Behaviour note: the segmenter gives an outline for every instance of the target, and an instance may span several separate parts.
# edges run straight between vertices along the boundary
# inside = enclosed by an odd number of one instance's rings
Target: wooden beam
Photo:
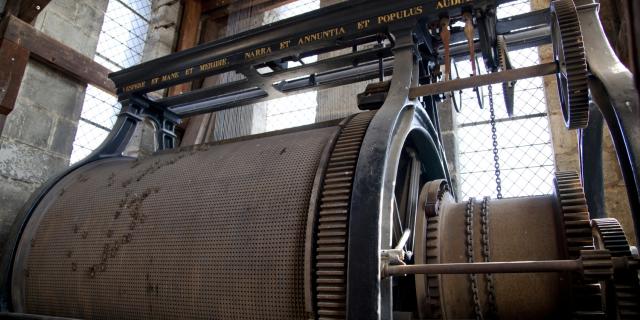
[[[116,89],[113,83],[108,77],[110,70],[94,61],[90,58],[63,44],[49,36],[35,29],[34,27],[14,16],[9,16],[5,18],[7,23],[3,38],[13,42],[24,48],[30,52],[30,57],[44,63],[81,82],[93,85],[107,92],[115,95]]]
[[[40,12],[49,4],[50,0],[8,0],[6,4],[5,9],[4,16],[7,17],[10,15],[14,15],[28,23],[32,23]]]
[[[22,79],[29,57],[29,51],[10,40],[6,39],[0,39],[0,115],[6,115],[11,112],[14,106],[18,93]],[[0,125],[0,132],[2,127]]]
[[[33,22],[39,13],[49,4],[50,0],[30,0],[28,1],[22,1],[20,7],[18,14],[18,18],[19,18],[29,23]]]
[[[180,51],[194,47],[197,43],[200,24],[200,20],[202,13],[202,4],[200,0],[185,0],[183,4],[183,8],[178,41],[176,51]],[[168,95],[171,96],[177,95],[191,90],[191,83],[188,82],[169,88]]]

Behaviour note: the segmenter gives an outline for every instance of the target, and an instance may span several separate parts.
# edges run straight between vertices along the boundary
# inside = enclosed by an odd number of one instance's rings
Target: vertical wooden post
[[[183,4],[183,9],[179,33],[178,43],[175,51],[181,51],[192,47],[197,44],[198,34],[200,23],[200,19],[202,11],[202,5],[200,0],[185,0]],[[171,96],[177,95],[191,90],[191,82],[185,83],[172,87],[168,91],[168,95]]]
[[[7,39],[0,39],[0,126],[0,134],[4,126],[4,120],[7,114],[11,112],[14,106],[20,87],[21,82],[30,54],[28,50]]]

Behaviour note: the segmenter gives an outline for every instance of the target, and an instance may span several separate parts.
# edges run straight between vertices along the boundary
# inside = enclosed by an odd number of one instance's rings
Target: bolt
[[[38,5],[34,8],[39,11],[40,9],[41,11],[41,7]]]

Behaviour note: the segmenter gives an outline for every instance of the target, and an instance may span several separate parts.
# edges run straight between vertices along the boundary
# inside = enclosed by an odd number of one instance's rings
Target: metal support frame
[[[590,111],[588,126],[578,131],[578,142],[580,161],[581,176],[583,181],[583,186],[585,194],[590,195],[586,198],[591,219],[598,218],[605,218],[607,215],[605,211],[603,164],[602,150],[603,126],[603,118],[596,104],[592,102],[589,107]]]
[[[589,69],[593,75],[589,82],[592,98],[598,107],[611,133],[623,177],[625,182],[633,220],[635,235],[640,234],[640,164],[639,160],[640,154],[640,100],[634,86],[633,75],[619,60],[610,46],[598,17],[598,4],[593,0],[576,0],[576,3],[584,41]],[[598,182],[590,179],[586,184],[593,184]],[[640,238],[637,238],[637,244],[640,244]],[[591,175],[586,178],[592,179]],[[588,161],[583,159],[582,163]],[[601,165],[599,170],[603,171]]]

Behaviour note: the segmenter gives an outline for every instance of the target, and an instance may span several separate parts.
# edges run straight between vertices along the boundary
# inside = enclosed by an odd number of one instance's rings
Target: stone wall
[[[42,183],[68,166],[74,138],[78,123],[86,86],[65,76],[38,62],[30,61],[26,68],[17,100],[14,109],[8,116],[0,140],[0,245],[4,244],[5,236],[16,215],[28,198]],[[51,2],[40,14],[34,24],[35,28],[89,57],[93,57],[97,44],[108,0],[87,0],[79,2],[72,0],[57,0]]]
[[[5,127],[0,138],[0,210],[0,246],[4,243],[5,237],[15,217],[32,193],[45,181],[68,167],[71,151],[79,120],[86,86],[73,80],[38,62],[30,61],[26,69],[14,110],[8,115]],[[94,57],[104,16],[109,0],[57,0],[51,2],[36,19],[34,26],[39,30],[89,57]],[[173,0],[152,0],[152,16],[142,61],[150,60],[173,52],[180,11],[180,2]],[[127,150],[127,155],[142,156],[152,153],[155,146],[153,128],[148,123],[136,131]]]

